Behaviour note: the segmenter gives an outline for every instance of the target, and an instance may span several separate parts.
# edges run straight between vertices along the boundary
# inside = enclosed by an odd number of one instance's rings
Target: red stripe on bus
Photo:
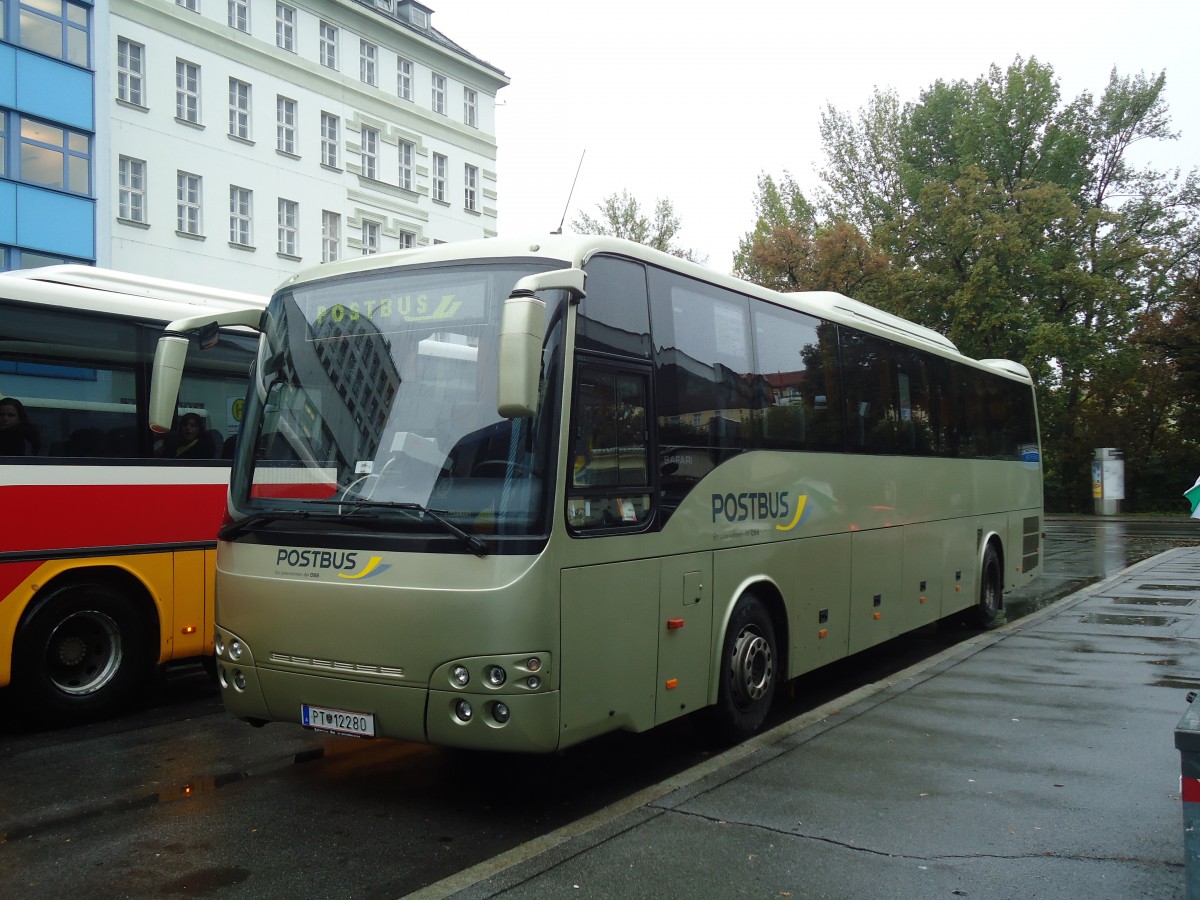
[[[223,516],[227,488],[225,484],[78,485],[42,485],[0,486],[0,509],[21,511],[19,516],[5,516],[0,528],[0,550],[10,552],[169,543],[215,541]]]
[[[1189,777],[1182,777],[1182,796],[1183,802],[1192,803],[1200,803],[1200,779]]]

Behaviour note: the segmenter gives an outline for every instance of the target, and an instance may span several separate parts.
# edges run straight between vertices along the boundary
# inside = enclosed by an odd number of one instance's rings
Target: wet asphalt
[[[1176,898],[1185,896],[1184,838],[1175,729],[1187,708],[1187,691],[1200,687],[1200,549],[1187,545],[1138,562],[988,633],[976,636],[879,683],[870,684],[571,825],[408,896],[415,898],[651,897],[934,898]]]

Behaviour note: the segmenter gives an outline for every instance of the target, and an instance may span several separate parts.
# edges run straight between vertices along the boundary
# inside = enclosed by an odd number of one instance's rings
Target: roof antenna
[[[582,152],[570,193],[569,192],[567,203],[564,208],[564,212],[559,227],[551,234],[561,235],[564,222],[579,175],[586,150],[586,147]]]

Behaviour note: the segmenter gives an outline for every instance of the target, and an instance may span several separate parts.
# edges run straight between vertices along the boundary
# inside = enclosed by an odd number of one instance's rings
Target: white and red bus
[[[225,504],[232,447],[238,431],[256,335],[230,328],[218,334],[212,351],[193,354],[179,399],[178,434],[157,435],[148,428],[147,401],[152,356],[164,325],[183,316],[265,304],[266,298],[81,266],[59,266],[0,274],[0,413],[0,532],[0,688],[13,693],[29,715],[48,723],[79,721],[109,714],[123,706],[146,676],[167,662],[213,653],[213,553]],[[22,431],[19,438],[4,434],[6,421]]]

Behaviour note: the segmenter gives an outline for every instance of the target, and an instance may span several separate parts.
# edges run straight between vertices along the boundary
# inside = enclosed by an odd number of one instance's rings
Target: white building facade
[[[97,264],[117,269],[266,294],[299,269],[347,256],[495,235],[497,216],[495,112],[496,92],[509,82],[501,70],[469,54],[431,26],[431,8],[409,0],[110,0],[105,52],[109,71],[97,71],[97,110],[110,112],[97,137],[107,148],[107,173],[97,172]]]

